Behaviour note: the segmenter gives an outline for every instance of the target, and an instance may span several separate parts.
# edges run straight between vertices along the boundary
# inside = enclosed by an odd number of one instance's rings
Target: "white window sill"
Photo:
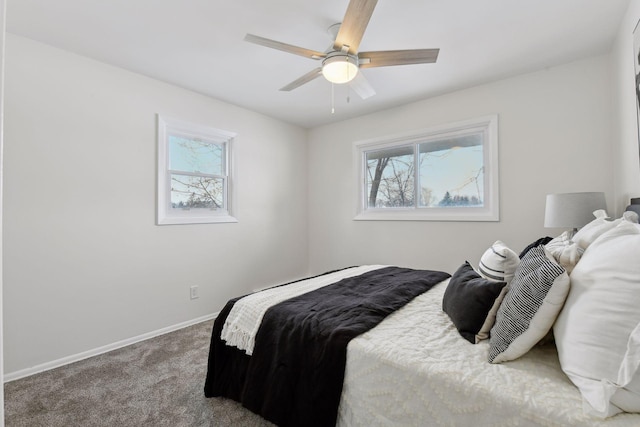
[[[429,209],[402,209],[382,209],[368,210],[357,214],[354,218],[355,221],[467,221],[471,222],[478,221],[499,221],[499,216],[496,212],[492,212],[488,209],[484,208],[467,208],[455,209],[437,208],[433,210]]]
[[[228,215],[219,215],[215,216],[208,216],[202,217],[196,216],[188,217],[190,216],[170,217],[159,218],[156,225],[167,225],[190,224],[199,224],[222,223],[237,223],[238,221],[235,217]]]

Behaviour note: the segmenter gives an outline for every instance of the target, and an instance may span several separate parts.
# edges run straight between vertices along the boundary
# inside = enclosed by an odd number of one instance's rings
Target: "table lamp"
[[[595,219],[593,212],[600,209],[606,210],[606,202],[604,192],[577,192],[575,193],[569,193],[547,194],[546,201],[544,227],[549,228],[569,228],[575,233],[578,229]]]

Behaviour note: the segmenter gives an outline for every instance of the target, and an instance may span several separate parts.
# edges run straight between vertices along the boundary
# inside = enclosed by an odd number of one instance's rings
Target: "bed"
[[[579,250],[577,241],[565,236],[535,242],[518,256],[498,240],[483,256],[478,266],[504,272],[511,268],[514,278],[503,276],[492,296],[483,320],[471,332],[452,310],[443,310],[453,288],[462,290],[461,281],[471,278],[467,283],[486,283],[487,279],[465,262],[451,277],[446,273],[386,266],[362,266],[328,273],[262,292],[281,293],[280,297],[256,297],[266,309],[252,313],[253,321],[245,330],[257,329],[253,338],[231,336],[235,320],[229,320],[245,298],[241,297],[229,301],[216,320],[212,335],[205,395],[229,397],[278,425],[387,426],[391,425],[440,426],[640,426],[640,417],[634,408],[637,379],[633,371],[628,382],[613,388],[607,400],[616,411],[607,410],[594,417],[588,382],[581,377],[580,362],[571,361],[571,353],[586,354],[566,339],[568,325],[587,324],[592,335],[598,335],[588,323],[572,319],[572,312],[580,313],[582,301],[590,299],[578,290],[574,296],[569,291],[568,269],[576,275],[576,289],[588,277],[595,277],[603,272],[591,266],[602,264],[602,249],[616,262],[640,254],[640,228],[635,224],[623,224],[623,232],[611,230],[621,224],[608,221],[603,229],[588,235],[587,246],[604,236],[591,250]],[[414,277],[417,282],[402,278],[393,285],[404,284],[405,297],[390,302],[376,290],[368,295],[380,299],[366,308],[378,313],[375,320],[367,319],[365,329],[342,334],[351,327],[319,325],[320,334],[309,329],[308,323],[318,326],[318,319],[304,314],[323,310],[322,303],[334,304],[328,292],[333,288],[352,290],[369,283],[378,276],[398,276],[400,271]],[[513,345],[492,354],[501,344],[493,335],[499,336],[498,326],[508,320],[509,308],[519,300],[509,297],[523,280],[524,265],[541,257],[545,261],[562,260],[539,307]],[[638,312],[640,287],[633,285],[632,296],[622,293],[622,299],[629,301],[629,307],[615,310]],[[340,331],[338,339],[345,349],[336,349],[333,342],[322,344],[315,343],[328,329]],[[349,276],[324,284],[309,286],[337,274]],[[491,315],[491,336],[488,340],[480,338]],[[629,352],[630,343],[624,359],[640,362],[639,352]],[[640,279],[640,270],[621,275],[637,283]],[[615,355],[605,354],[607,365],[617,365]],[[308,325],[294,333],[288,332],[293,323]],[[638,244],[631,252],[621,236]],[[292,347],[287,340],[300,341],[301,347]],[[557,336],[555,342],[548,334],[552,327]],[[620,327],[623,335],[639,336]],[[522,336],[534,344],[523,347]],[[582,257],[585,267],[580,267],[576,253]],[[300,299],[310,295],[312,299],[300,304]],[[291,315],[291,306],[303,307]],[[353,298],[340,294],[336,301]],[[625,286],[613,282],[617,292]],[[357,301],[352,307],[368,305]],[[356,285],[362,275],[365,284]],[[534,276],[540,281],[540,272],[536,270]],[[569,303],[573,310],[562,310]],[[294,319],[289,323],[280,316]],[[275,312],[275,320],[268,318]]]
[[[348,346],[346,371],[337,424],[343,426],[556,426],[640,426],[640,415],[621,414],[603,421],[584,414],[580,393],[560,368],[557,352],[552,342],[536,346],[521,358],[502,364],[487,363],[488,340],[473,345],[462,338],[440,305],[447,283],[445,282],[417,298],[370,331],[353,340]]]

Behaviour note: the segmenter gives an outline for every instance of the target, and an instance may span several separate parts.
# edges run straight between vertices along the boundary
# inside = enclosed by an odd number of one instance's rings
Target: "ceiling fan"
[[[360,68],[364,68],[427,63],[435,63],[440,49],[419,49],[380,51],[358,52],[359,46],[378,0],[350,0],[342,23],[330,27],[329,31],[334,37],[333,45],[325,52],[321,52],[284,43],[251,34],[247,34],[243,40],[256,44],[280,50],[315,60],[322,60],[322,66],[314,69],[280,89],[282,91],[290,91],[323,75],[329,82],[341,84],[349,82],[351,87],[361,98],[366,99],[376,93],[362,74],[358,72]]]

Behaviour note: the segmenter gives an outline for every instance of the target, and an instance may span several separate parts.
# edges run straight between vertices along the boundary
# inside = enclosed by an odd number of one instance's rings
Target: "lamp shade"
[[[606,209],[606,202],[604,192],[578,192],[576,193],[568,193],[550,194],[546,196],[545,219],[544,226],[548,228],[573,228],[577,229],[585,225],[594,219],[593,212],[600,209]]]

